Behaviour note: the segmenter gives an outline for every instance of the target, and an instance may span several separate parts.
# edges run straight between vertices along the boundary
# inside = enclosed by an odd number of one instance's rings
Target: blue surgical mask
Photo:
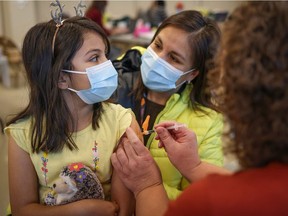
[[[174,67],[161,58],[155,53],[151,47],[148,47],[146,51],[142,56],[141,73],[142,79],[145,86],[151,90],[161,92],[163,92],[175,89],[187,81],[185,81],[181,83],[176,86],[176,83],[178,79],[182,76],[195,70],[195,69],[190,70],[186,72],[183,72]]]
[[[103,63],[96,65],[92,67],[86,68],[86,72],[77,71],[69,70],[61,70],[65,72],[80,74],[84,74],[87,75],[91,86],[91,88],[83,90],[76,90],[71,88],[67,88],[71,91],[75,92],[84,102],[88,104],[92,104],[104,101],[110,98],[113,93],[116,89],[118,84],[118,74],[111,62],[112,61],[108,60]]]

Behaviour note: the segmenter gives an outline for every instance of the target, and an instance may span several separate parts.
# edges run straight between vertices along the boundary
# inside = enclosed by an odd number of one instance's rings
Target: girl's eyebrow
[[[91,54],[92,52],[93,54],[96,53],[101,54],[102,52],[102,50],[100,49],[90,49],[92,50],[88,50],[85,55],[86,56]]]

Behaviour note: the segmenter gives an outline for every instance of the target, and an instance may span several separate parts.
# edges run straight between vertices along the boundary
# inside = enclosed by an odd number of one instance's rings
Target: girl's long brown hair
[[[77,122],[73,122],[72,114],[70,113],[61,91],[58,87],[59,76],[62,69],[73,69],[71,61],[76,53],[81,47],[84,41],[83,36],[85,32],[93,31],[101,36],[106,46],[106,52],[109,53],[110,47],[109,42],[104,32],[95,22],[83,17],[73,17],[65,20],[63,26],[61,26],[56,36],[54,54],[52,51],[52,41],[56,28],[56,23],[52,20],[47,23],[41,23],[36,25],[29,30],[25,37],[22,50],[23,60],[30,89],[30,100],[28,106],[8,123],[8,125],[16,122],[17,120],[28,117],[32,117],[33,122],[32,126],[31,143],[33,152],[45,151],[48,152],[57,152],[63,149],[65,145],[71,150],[78,149],[72,138],[71,133],[68,128],[69,124],[72,124],[72,128],[76,128]],[[102,110],[102,106],[100,102],[93,105],[93,111],[92,125],[93,129],[97,129]]]

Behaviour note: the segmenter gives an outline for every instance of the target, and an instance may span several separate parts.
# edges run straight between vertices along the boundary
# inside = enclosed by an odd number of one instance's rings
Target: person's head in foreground
[[[210,76],[210,84],[217,83],[214,79],[220,77],[220,82],[213,87],[218,88],[218,97],[216,99],[220,105],[223,111],[229,126],[229,131],[226,137],[230,141],[226,149],[230,152],[235,154],[239,160],[241,166],[245,168],[264,166],[274,161],[288,163],[288,139],[286,138],[288,130],[288,117],[287,113],[288,107],[288,91],[287,87],[288,75],[287,64],[288,66],[288,32],[286,26],[288,26],[288,2],[251,2],[236,9],[229,17],[224,26],[223,30],[221,50],[217,59],[218,67]]]

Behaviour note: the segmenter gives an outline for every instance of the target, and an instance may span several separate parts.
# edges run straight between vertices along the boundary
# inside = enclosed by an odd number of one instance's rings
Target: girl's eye
[[[169,55],[170,59],[174,62],[179,63],[178,59],[173,56],[174,55]]]
[[[99,60],[99,56],[93,56],[89,61],[93,62],[97,62]]]

